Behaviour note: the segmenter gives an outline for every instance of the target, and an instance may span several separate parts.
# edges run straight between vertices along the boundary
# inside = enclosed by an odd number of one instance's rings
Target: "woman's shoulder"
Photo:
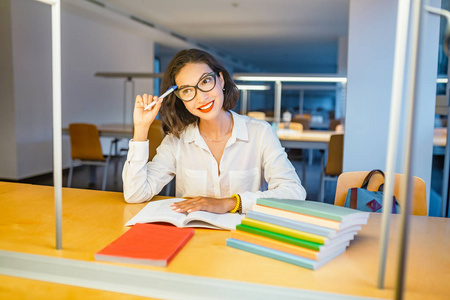
[[[171,133],[166,134],[165,139],[166,139],[168,143],[175,144],[180,144],[191,141],[196,138],[195,137],[196,124],[191,124],[186,127],[180,132],[179,137]]]
[[[270,128],[271,126],[267,121],[253,118],[246,115],[242,115],[234,112],[233,115],[237,118],[241,120],[247,125],[247,127],[257,130],[259,129],[260,130]]]
[[[273,132],[271,124],[264,120],[263,120],[252,118],[248,116],[241,115],[246,125],[248,131],[250,135],[254,135],[263,136],[267,134],[273,134]]]

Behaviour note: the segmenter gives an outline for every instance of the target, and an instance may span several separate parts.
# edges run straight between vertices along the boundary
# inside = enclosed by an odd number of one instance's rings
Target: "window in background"
[[[433,148],[432,173],[431,180],[431,188],[429,214],[431,216],[441,216],[441,205],[443,184],[445,155],[445,145],[439,147],[435,144]],[[435,131],[435,139],[445,137],[447,132],[448,107],[447,102],[447,97],[448,85],[444,83],[438,83],[436,93]],[[443,47],[443,41],[447,24],[446,18],[440,17],[440,31],[438,61],[438,67],[437,71],[438,77],[442,77],[447,78],[448,68],[448,57],[445,53]],[[441,6],[443,9],[450,10],[450,0],[442,0]]]

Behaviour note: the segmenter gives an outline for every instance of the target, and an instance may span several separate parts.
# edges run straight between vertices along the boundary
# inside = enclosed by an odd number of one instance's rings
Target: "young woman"
[[[157,194],[176,176],[176,197],[183,197],[187,200],[173,204],[172,209],[181,212],[188,212],[202,210],[216,213],[245,212],[249,210],[257,198],[279,198],[305,200],[306,192],[271,126],[266,122],[239,115],[231,111],[235,106],[240,93],[226,70],[212,55],[197,49],[181,50],[168,65],[162,84],[163,91],[174,85],[178,85],[178,89],[163,100],[150,95],[137,96],[134,111],[134,138],[130,141],[128,155],[123,172],[124,194],[125,200],[130,203],[137,203],[147,201]],[[166,135],[152,161],[148,162],[148,147],[147,132],[159,111]],[[153,101],[158,101],[149,111],[143,109]]]

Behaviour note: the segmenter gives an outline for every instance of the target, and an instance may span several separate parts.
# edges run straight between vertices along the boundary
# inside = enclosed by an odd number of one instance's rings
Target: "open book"
[[[236,225],[240,224],[241,220],[244,216],[239,214],[233,213],[218,214],[202,211],[198,211],[190,213],[180,213],[171,209],[170,204],[174,202],[184,201],[186,199],[178,198],[167,199],[149,202],[141,211],[125,224],[125,226],[130,226],[139,223],[148,223],[161,222],[170,223],[178,227],[198,227],[216,229],[221,229],[232,230],[236,229]]]

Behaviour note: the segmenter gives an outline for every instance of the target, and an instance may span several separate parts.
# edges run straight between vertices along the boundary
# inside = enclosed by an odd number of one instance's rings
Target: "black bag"
[[[371,191],[367,190],[367,187],[371,178],[375,173],[379,172],[384,178],[384,173],[380,170],[376,169],[369,172],[369,173],[364,180],[360,188],[350,188],[347,193],[347,195],[344,206],[347,207],[363,211],[372,212],[382,212],[383,194],[383,189],[384,183],[379,186],[378,191]],[[392,207],[392,213],[396,214],[400,212],[399,204],[395,196],[393,196]]]

